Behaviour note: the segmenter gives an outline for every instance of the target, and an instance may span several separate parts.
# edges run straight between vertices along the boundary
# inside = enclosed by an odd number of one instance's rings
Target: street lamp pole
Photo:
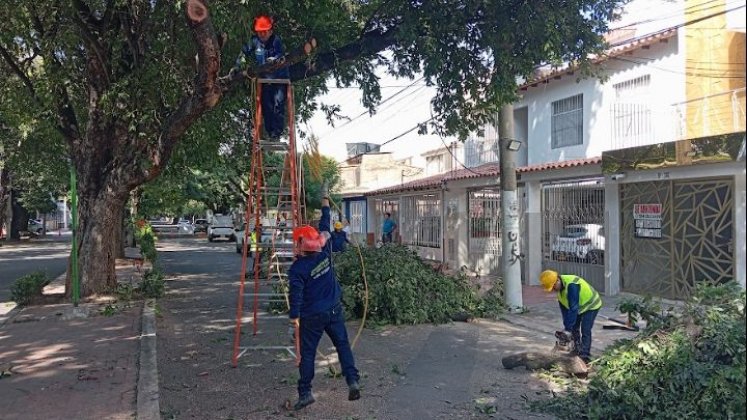
[[[501,214],[502,273],[505,303],[509,311],[518,312],[522,310],[523,306],[521,275],[521,249],[519,243],[519,210],[517,193],[516,154],[521,145],[519,141],[514,139],[513,107],[510,103],[502,106],[499,115],[499,141],[500,149],[499,162],[500,166]]]

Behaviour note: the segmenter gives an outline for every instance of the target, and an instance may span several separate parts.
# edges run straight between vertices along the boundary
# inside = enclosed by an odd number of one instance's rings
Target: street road
[[[16,242],[7,242],[3,241],[0,247],[0,302],[10,301],[10,289],[15,280],[24,275],[37,271],[42,271],[52,280],[66,271],[70,250],[70,234],[59,236],[55,233],[50,233],[46,237]]]

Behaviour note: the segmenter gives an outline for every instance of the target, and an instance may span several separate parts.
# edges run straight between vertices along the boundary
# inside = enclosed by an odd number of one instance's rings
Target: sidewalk
[[[128,306],[121,302],[114,313],[108,316],[103,313],[109,302],[83,303],[76,309],[70,304],[43,305],[15,309],[0,327],[0,371],[4,372],[0,379],[0,416],[4,419],[131,419],[136,417],[139,356],[141,345],[142,301],[131,301]],[[117,275],[121,282],[139,282],[139,274],[130,261],[118,260]],[[64,276],[60,276],[45,289],[45,293],[64,292]]]

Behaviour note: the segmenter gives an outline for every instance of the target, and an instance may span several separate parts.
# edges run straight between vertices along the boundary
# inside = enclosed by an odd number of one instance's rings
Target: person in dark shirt
[[[337,221],[334,225],[334,229],[331,233],[331,248],[332,252],[344,252],[346,249],[346,244],[350,243],[347,236],[347,233],[342,230],[343,226],[341,222]]]
[[[261,15],[254,19],[254,30],[255,34],[251,37],[250,41],[242,46],[242,55],[236,60],[235,69],[240,68],[242,59],[254,60],[258,67],[284,58],[284,50],[281,38],[273,32],[274,22],[269,16]],[[263,120],[266,132],[271,139],[278,139],[282,134],[285,127],[287,84],[263,83],[261,97]],[[260,77],[266,79],[289,79],[289,71],[287,66],[270,73],[260,73]]]
[[[314,366],[317,347],[323,332],[327,333],[334,345],[348,386],[348,399],[352,401],[360,398],[359,375],[349,341],[341,302],[342,290],[337,280],[332,263],[330,233],[330,212],[327,186],[322,187],[322,215],[319,225],[319,231],[308,225],[293,228],[293,236],[297,257],[288,272],[290,289],[290,310],[289,317],[292,325],[300,328],[300,357],[298,388],[299,399],[294,406],[294,410],[299,410],[315,402],[310,386],[314,376]]]

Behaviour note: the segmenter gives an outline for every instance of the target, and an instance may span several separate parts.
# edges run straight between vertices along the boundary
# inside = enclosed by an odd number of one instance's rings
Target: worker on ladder
[[[360,398],[359,375],[348,338],[341,300],[342,292],[333,268],[330,235],[330,213],[327,182],[322,187],[322,214],[319,224],[319,231],[308,225],[293,228],[293,238],[298,256],[288,271],[290,290],[290,309],[289,316],[291,324],[300,329],[300,357],[298,388],[299,400],[294,406],[295,411],[301,409],[315,402],[310,386],[314,376],[314,366],[317,347],[323,333],[327,333],[334,345],[348,386],[348,399],[352,401]]]
[[[273,32],[274,23],[272,18],[266,15],[259,15],[254,20],[253,27],[255,34],[251,37],[250,41],[242,46],[242,53],[236,61],[235,69],[238,70],[241,66],[243,59],[253,60],[258,67],[284,58],[284,50],[281,38]],[[262,83],[261,102],[264,127],[270,139],[277,140],[282,136],[285,126],[285,121],[287,85],[276,83]],[[259,78],[270,79],[289,79],[289,71],[286,66],[269,73],[261,73]]]

